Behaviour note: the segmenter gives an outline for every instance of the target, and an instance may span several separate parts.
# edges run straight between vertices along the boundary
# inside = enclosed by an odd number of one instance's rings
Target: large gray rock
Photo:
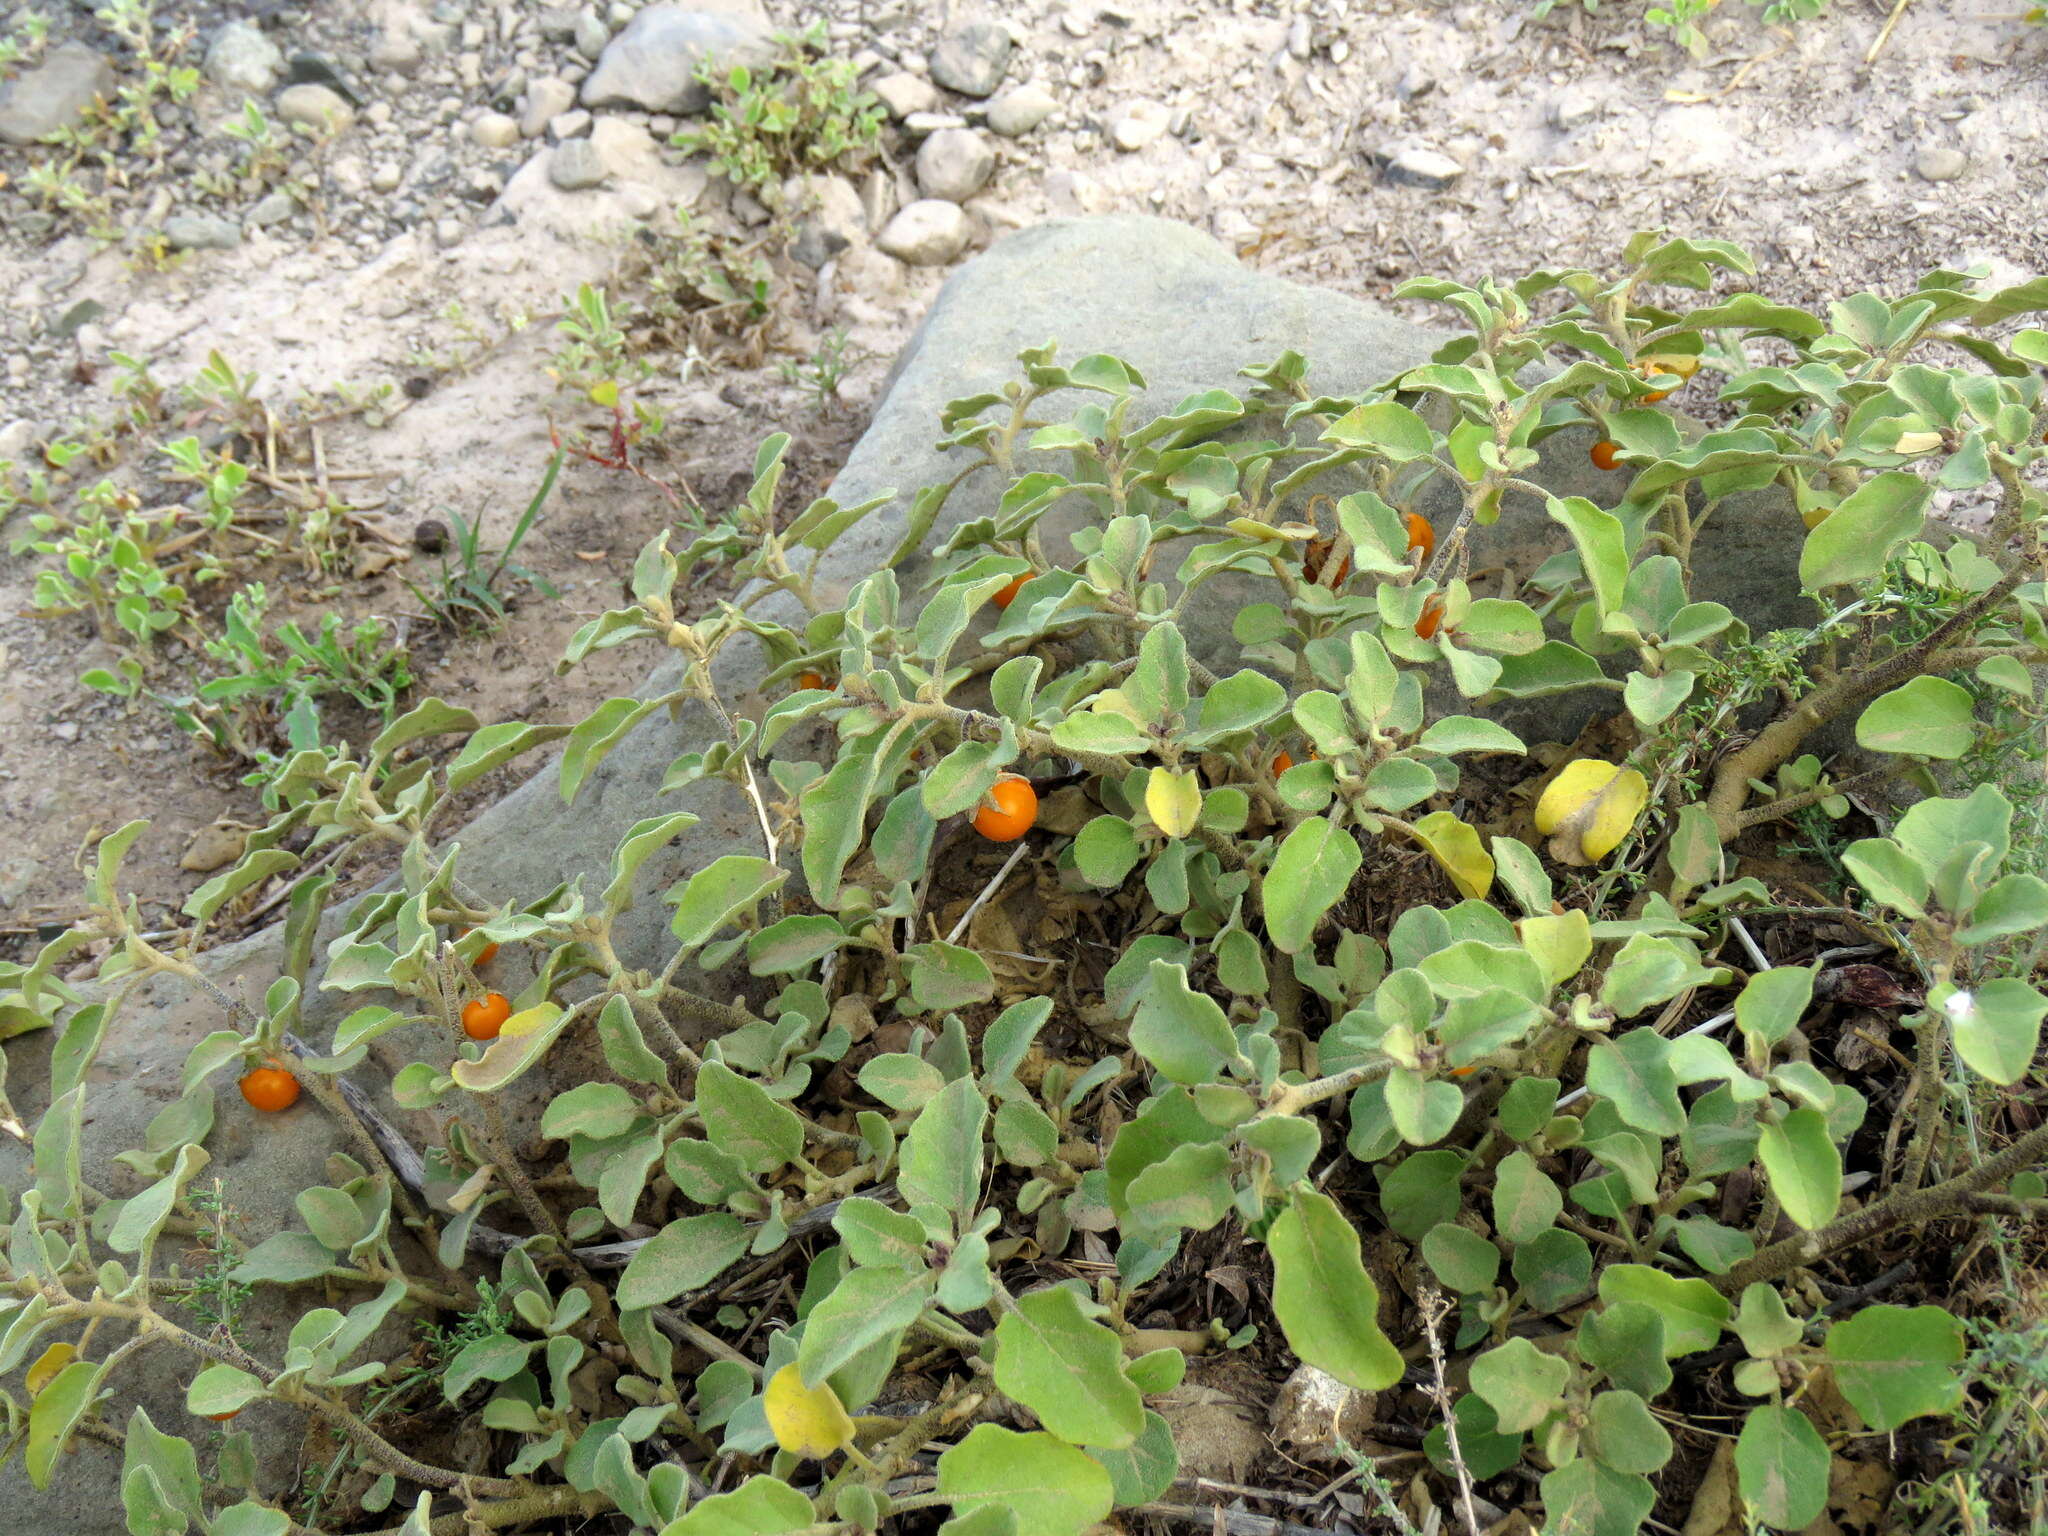
[[[592,108],[621,107],[678,115],[702,113],[710,103],[709,88],[696,78],[698,67],[708,59],[720,68],[732,64],[760,65],[774,56],[773,36],[767,24],[745,10],[657,4],[639,12],[607,45],[581,89],[582,104]]]
[[[842,505],[894,488],[898,512],[874,516],[844,535],[820,564],[817,591],[830,604],[879,567],[902,534],[901,511],[917,488],[955,475],[961,460],[933,447],[943,403],[1011,380],[1019,350],[1057,339],[1066,358],[1107,350],[1128,359],[1147,379],[1132,425],[1205,388],[1240,386],[1239,370],[1295,348],[1308,356],[1310,394],[1348,393],[1425,360],[1443,338],[1368,304],[1246,270],[1204,234],[1159,219],[1118,217],[1047,224],[1012,235],[951,277],[896,365],[877,415],[832,484]],[[713,738],[719,729],[699,705],[656,714],[621,742],[566,808],[549,766],[461,831],[463,880],[490,900],[529,899],[568,879],[601,890],[620,834],[654,809],[694,811],[702,820],[641,870],[636,902],[614,932],[628,966],[664,961],[668,911],[656,894],[726,852],[759,852],[759,831],[746,798],[721,780],[664,796],[659,788],[671,760]],[[112,1149],[139,1144],[149,1119],[175,1096],[185,1053],[222,1021],[211,1002],[160,982],[132,1002],[92,1073],[84,1161],[88,1180],[125,1195],[137,1182],[108,1163]],[[309,1101],[276,1118],[257,1117],[223,1082],[207,1177],[219,1174],[254,1239],[295,1221],[290,1201],[305,1184],[327,1182],[321,1160],[344,1140]],[[1796,583],[1797,526],[1780,498],[1731,498],[1701,545],[1698,596],[1720,599],[1762,629],[1802,614]],[[120,1536],[119,1454],[88,1443],[66,1461],[50,1493],[31,1492],[13,1468],[0,1473],[0,1497],[19,1530],[50,1536]],[[1562,535],[1533,498],[1515,497],[1475,549],[1474,569],[1503,565],[1523,575],[1561,548]],[[389,1072],[414,1054],[446,1059],[446,1047],[419,1029],[378,1042],[354,1078],[420,1146],[438,1133],[431,1120],[398,1112],[383,1095]],[[1621,485],[1588,464],[1586,433],[1553,436],[1535,478],[1558,492],[1612,501]],[[178,1404],[188,1365],[158,1349],[123,1378],[124,1395],[139,1388],[159,1426],[193,1431]],[[272,935],[209,952],[204,963],[229,991],[257,1000],[276,971]],[[51,1031],[6,1041],[9,1096],[26,1117],[46,1107]],[[758,714],[767,702],[755,690],[764,665],[750,641],[736,644],[718,662],[714,686],[731,710]],[[1191,640],[1213,665],[1230,665],[1232,602],[1221,594],[1191,614]],[[991,515],[1002,486],[976,475],[950,497],[934,543],[965,519]],[[255,1427],[274,1479],[290,1475],[293,1415],[272,1407]],[[312,992],[302,1033],[322,1046],[345,1010],[373,999]],[[17,1191],[26,1182],[26,1161],[14,1140],[0,1136],[0,1186]],[[1570,739],[1586,711],[1543,700],[1554,739]],[[282,1354],[274,1314],[246,1340],[265,1359]],[[764,618],[798,620],[794,601],[777,595],[752,610]],[[492,980],[509,994],[525,982],[508,952]],[[679,670],[663,663],[643,686],[649,694],[675,688]],[[589,1069],[566,1041],[549,1064],[566,1074]],[[916,564],[898,574],[906,595],[922,587]],[[1052,398],[1039,413],[1052,420],[1069,401]],[[1047,531],[1049,553],[1066,556],[1057,533]]]
[[[96,98],[113,98],[116,77],[110,62],[82,43],[70,42],[53,49],[44,62],[0,87],[0,142],[25,146],[76,123]]]

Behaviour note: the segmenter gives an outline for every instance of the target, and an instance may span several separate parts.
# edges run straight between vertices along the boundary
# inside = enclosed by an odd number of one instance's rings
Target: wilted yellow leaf
[[[764,1392],[764,1413],[780,1449],[808,1459],[823,1459],[853,1441],[855,1426],[828,1382],[806,1389],[798,1367],[793,1361],[771,1376]]]
[[[1448,811],[1436,811],[1413,822],[1414,831],[1463,896],[1474,899],[1485,899],[1495,872],[1494,860],[1484,851],[1477,830]]]
[[[1175,771],[1162,766],[1151,768],[1145,795],[1145,809],[1156,825],[1171,838],[1184,838],[1194,830],[1202,808],[1201,790],[1197,776],[1193,770]]]
[[[38,1394],[78,1356],[74,1344],[60,1341],[50,1345],[27,1370],[25,1384],[31,1399]]]
[[[1581,759],[1568,764],[1552,781],[1539,800],[1535,810],[1536,830],[1549,836],[1548,852],[1561,863],[1578,866],[1596,863],[1620,844],[1647,805],[1648,784],[1641,772],[1597,759]]]

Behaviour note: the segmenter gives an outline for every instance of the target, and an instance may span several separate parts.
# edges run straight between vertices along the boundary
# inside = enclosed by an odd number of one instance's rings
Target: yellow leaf
[[[1494,860],[1484,851],[1477,830],[1448,811],[1436,811],[1413,823],[1414,831],[1449,877],[1460,894],[1470,899],[1484,899],[1489,891],[1495,870]]]
[[[1154,822],[1169,837],[1184,838],[1194,830],[1202,807],[1201,790],[1197,776],[1193,770],[1176,771],[1157,765],[1151,770],[1145,796],[1146,811]]]
[[[507,1019],[500,1029],[500,1038],[515,1038],[530,1034],[552,1022],[558,1017],[561,1011],[558,1005],[545,1001],[533,1007],[523,1010]]]
[[[822,1382],[815,1388],[804,1387],[798,1366],[792,1362],[771,1376],[764,1392],[764,1414],[780,1449],[807,1459],[822,1459],[852,1442],[855,1427],[830,1384]]]
[[[37,1395],[78,1356],[74,1344],[59,1341],[50,1345],[28,1369],[24,1383],[31,1398]]]
[[[1089,705],[1091,712],[1103,714],[1112,714],[1122,717],[1143,728],[1149,724],[1147,717],[1120,689],[1111,688],[1103,690],[1094,696]]]
[[[1523,949],[1537,961],[1550,985],[1561,985],[1576,975],[1590,957],[1592,946],[1589,915],[1581,909],[1564,913],[1526,918],[1516,925]]]
[[[589,388],[589,397],[593,403],[605,407],[616,406],[619,396],[617,382],[610,380],[603,380]]]
[[[1638,371],[1651,371],[1690,380],[1700,369],[1700,359],[1697,355],[1664,353],[1639,356],[1636,360]]]
[[[1539,800],[1534,814],[1537,831],[1550,836],[1549,853],[1561,863],[1582,866],[1598,862],[1622,842],[1647,805],[1648,783],[1640,772],[1596,759],[1581,759],[1568,764],[1553,780]]]

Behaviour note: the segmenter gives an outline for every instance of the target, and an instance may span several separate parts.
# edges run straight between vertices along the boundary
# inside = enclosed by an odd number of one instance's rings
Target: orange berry
[[[1640,398],[1643,405],[1653,405],[1667,398],[1672,391],[1664,390],[1651,392]]]
[[[281,1065],[271,1064],[251,1070],[239,1080],[239,1088],[246,1101],[257,1110],[272,1113],[286,1110],[300,1098],[301,1089],[293,1075]]]
[[[984,837],[995,842],[1010,842],[1022,837],[1035,823],[1038,806],[1038,797],[1032,785],[1021,776],[1005,775],[994,784],[973,817],[973,827]]]
[[[473,968],[480,968],[491,963],[499,951],[499,944],[493,940],[482,947],[471,962]],[[463,930],[461,937],[466,938],[476,931],[472,928]]]
[[[1294,761],[1290,753],[1283,749],[1274,758],[1272,764],[1272,772],[1276,776],[1286,772],[1294,765]]]
[[[1444,613],[1444,604],[1440,598],[1432,596],[1426,602],[1415,627],[1415,633],[1425,640],[1434,638],[1440,629]]]
[[[1410,512],[1405,518],[1408,548],[1412,552],[1419,548],[1425,561],[1432,555],[1436,543],[1432,524],[1419,513]]]
[[[806,670],[799,673],[796,679],[796,685],[799,690],[823,690],[827,686],[825,678],[820,672],[813,670]]]
[[[1595,443],[1590,451],[1591,460],[1596,467],[1604,471],[1610,471],[1616,468],[1619,462],[1620,446],[1616,441],[1604,439]]]
[[[1467,1078],[1477,1071],[1477,1065],[1468,1065],[1451,1069],[1451,1076],[1458,1079]]]
[[[495,1039],[511,1014],[511,1004],[503,994],[493,991],[466,1003],[461,1010],[461,1026],[470,1039],[481,1041]]]
[[[1027,574],[1019,574],[993,596],[991,600],[998,609],[1007,609],[1017,596],[1029,578]]]
[[[241,1410],[235,1409],[224,1413],[203,1415],[206,1419],[215,1422],[225,1422],[231,1420],[237,1416]]]

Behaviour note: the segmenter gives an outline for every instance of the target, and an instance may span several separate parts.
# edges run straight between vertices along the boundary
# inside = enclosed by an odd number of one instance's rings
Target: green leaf
[[[1670,1042],[1649,1028],[1637,1028],[1614,1040],[1597,1040],[1589,1050],[1586,1071],[1587,1090],[1612,1103],[1626,1124],[1660,1137],[1676,1136],[1685,1126],[1684,1109],[1678,1097],[1678,1082],[1669,1061]]]
[[[660,706],[660,699],[642,701],[630,698],[614,698],[605,701],[571,730],[559,764],[559,789],[564,805],[572,803],[583,784],[608,753],[642,720]]]
[[[948,1084],[925,1105],[903,1141],[898,1184],[907,1203],[930,1203],[952,1212],[962,1230],[978,1205],[983,1163],[983,1130],[987,1117],[987,1105],[973,1079],[964,1076]]]
[[[1072,1289],[1057,1285],[1018,1298],[1015,1308],[1004,1312],[996,1328],[995,1382],[999,1389],[1031,1410],[1048,1430],[1068,1441],[1120,1449],[1132,1445],[1143,1426],[1142,1395],[1123,1373],[1121,1341],[1113,1330],[1085,1315]]]
[[[1599,1298],[1610,1306],[1623,1301],[1638,1301],[1652,1308],[1664,1320],[1664,1354],[1670,1359],[1713,1347],[1733,1311],[1729,1303],[1705,1279],[1673,1277],[1649,1266],[1637,1264],[1612,1264],[1600,1273]]]
[[[1672,1441],[1642,1397],[1629,1389],[1603,1391],[1592,1400],[1585,1447],[1599,1462],[1615,1471],[1647,1475],[1661,1469],[1672,1455]]]
[[[443,1373],[442,1384],[445,1402],[453,1403],[471,1386],[480,1381],[504,1382],[525,1368],[537,1342],[503,1333],[494,1333],[472,1341],[460,1350]]]
[[[592,1082],[580,1084],[556,1096],[543,1112],[540,1124],[542,1137],[565,1140],[576,1134],[601,1140],[627,1133],[640,1113],[639,1102],[619,1084]]]
[[[1562,1195],[1554,1181],[1542,1170],[1531,1153],[1518,1149],[1502,1160],[1495,1170],[1492,1208],[1495,1226],[1511,1243],[1524,1245],[1550,1229],[1562,1211]]]
[[[1121,886],[1142,857],[1142,850],[1131,823],[1118,815],[1098,815],[1085,825],[1074,840],[1073,850],[1076,867],[1089,884],[1100,889],[1114,889]]]
[[[1954,760],[1968,751],[1975,739],[1974,701],[1967,690],[1945,678],[1923,675],[1873,700],[1856,719],[1855,736],[1858,745],[1868,750]]]
[[[1180,1460],[1172,1429],[1162,1415],[1148,1408],[1143,1414],[1143,1427],[1135,1441],[1126,1448],[1110,1448],[1091,1444],[1084,1448],[1088,1455],[1103,1466],[1111,1478],[1115,1502],[1120,1508],[1137,1506],[1162,1497],[1179,1475]]]
[[[1539,1485],[1545,1515],[1544,1536],[1634,1536],[1656,1504],[1656,1491],[1650,1480],[1642,1475],[1617,1471],[1590,1457],[1582,1457],[1543,1476]]]
[[[1810,1107],[1792,1110],[1780,1123],[1761,1125],[1757,1154],[1786,1215],[1797,1225],[1809,1231],[1818,1230],[1833,1219],[1841,1198],[1842,1164],[1824,1113]]]
[[[930,1301],[934,1279],[926,1268],[891,1266],[856,1268],[846,1275],[809,1313],[797,1358],[805,1386],[815,1387],[870,1348],[899,1335],[920,1316]]]
[[[1571,1376],[1571,1364],[1564,1358],[1542,1352],[1527,1338],[1517,1337],[1472,1359],[1470,1367],[1471,1388],[1494,1409],[1500,1431],[1511,1433],[1535,1429],[1563,1405],[1563,1393]]]
[[[773,1476],[756,1475],[731,1492],[710,1495],[691,1506],[682,1516],[665,1527],[660,1536],[779,1536],[811,1527],[817,1521],[809,1498]]]
[[[1443,1285],[1463,1296],[1489,1291],[1498,1277],[1501,1261],[1500,1250],[1479,1234],[1454,1222],[1437,1224],[1424,1238],[1421,1247],[1423,1257]]]
[[[1664,1348],[1665,1330],[1662,1315],[1654,1308],[1640,1301],[1619,1300],[1588,1313],[1580,1323],[1578,1351],[1585,1364],[1605,1373],[1612,1383],[1651,1400],[1666,1390],[1674,1378]]]
[[[620,1308],[631,1309],[663,1305],[686,1292],[704,1287],[747,1253],[752,1234],[738,1218],[722,1211],[684,1217],[667,1224],[635,1252],[619,1280],[616,1297]]]
[[[1018,1536],[1075,1536],[1108,1514],[1113,1504],[1113,1488],[1108,1472],[1085,1453],[1043,1432],[1021,1433],[983,1422],[939,1458],[937,1490],[959,1516],[969,1516],[986,1507],[1005,1509],[1016,1515]]]
[[[1766,1360],[1785,1355],[1799,1343],[1804,1331],[1803,1323],[1790,1315],[1779,1292],[1770,1284],[1755,1282],[1745,1288],[1732,1326],[1753,1359]]]
[[[1963,1359],[1964,1339],[1961,1323],[1938,1306],[1901,1307],[1878,1303],[1830,1327],[1824,1345],[1841,1392],[1874,1431],[1886,1433],[1919,1416],[1941,1416],[1953,1411],[1963,1390],[1955,1366]]]
[[[1162,1160],[1148,1165],[1130,1181],[1125,1193],[1127,1229],[1143,1233],[1162,1233],[1174,1227],[1207,1232],[1231,1210],[1234,1192],[1229,1175],[1230,1154],[1221,1143],[1192,1143],[1180,1146]]]
[[[1641,726],[1650,727],[1659,725],[1685,703],[1695,687],[1696,676],[1690,670],[1675,670],[1656,677],[1639,671],[1632,671],[1624,682],[1624,702],[1630,713]]]
[[[1131,1046],[1171,1081],[1192,1085],[1211,1082],[1238,1053],[1236,1041],[1222,1008],[1213,999],[1189,988],[1185,966],[1154,960],[1150,967],[1150,981],[1139,1003],[1129,1034]]]
[[[734,1072],[720,1061],[707,1061],[699,1073],[696,1085],[696,1105],[709,1139],[755,1173],[772,1173],[802,1156],[804,1141],[803,1120],[754,1081]]]
[[[699,818],[692,813],[679,812],[637,821],[622,838],[613,855],[611,880],[601,898],[602,909],[616,916],[630,909],[634,879],[646,860],[684,831],[697,824]]]
[[[1800,584],[1809,591],[1862,581],[1881,573],[1897,546],[1920,533],[1932,487],[1922,477],[1900,469],[1876,474],[1850,494],[1806,536],[1799,563]]]
[[[1619,519],[1583,497],[1551,498],[1546,502],[1549,516],[1569,531],[1579,555],[1580,564],[1592,587],[1601,620],[1622,608],[1629,569],[1626,533]]]
[[[202,925],[209,923],[220,909],[235,898],[274,876],[296,868],[300,862],[299,856],[283,849],[272,848],[252,850],[233,867],[198,887],[187,900],[181,910]]]
[[[2002,938],[2032,933],[2048,927],[2048,882],[2028,873],[2015,873],[1996,881],[1979,898],[1968,914],[1969,921],[1956,933],[1957,942],[1967,946],[1977,946]]]
[[[1802,1018],[1810,1002],[1818,967],[1779,966],[1753,974],[1735,1001],[1736,1025],[1746,1037],[1767,1047],[1785,1039]]]
[[[33,1486],[40,1490],[48,1489],[59,1458],[96,1398],[104,1363],[73,1359],[36,1395],[29,1407],[24,1467]]]
[[[1188,744],[1201,749],[1225,738],[1255,730],[1278,716],[1287,706],[1287,693],[1281,685],[1261,672],[1245,669],[1218,681],[1201,699],[1197,731],[1190,733]]]
[[[1358,1232],[1333,1201],[1318,1191],[1297,1187],[1290,1203],[1275,1221],[1266,1238],[1274,1269],[1272,1307],[1291,1348],[1299,1358],[1359,1391],[1378,1391],[1394,1385],[1406,1367],[1400,1353],[1378,1328],[1378,1290],[1362,1265]]]
[[[184,1536],[191,1523],[203,1521],[203,1487],[194,1449],[187,1439],[159,1431],[139,1405],[131,1411],[124,1441],[123,1472],[123,1498],[128,1512],[131,1531],[145,1529],[152,1536]],[[144,1506],[156,1524],[137,1526],[138,1505]]]
[[[1946,984],[1929,992],[1929,1006],[1947,1018],[1957,1053],[1968,1067],[1992,1082],[2009,1087],[2025,1075],[2039,1047],[2041,1022],[2048,1013],[2048,997],[2018,978],[1998,978],[1966,991]]]
[[[250,1373],[228,1364],[211,1364],[204,1369],[187,1385],[186,1410],[195,1415],[208,1417],[234,1413],[265,1396],[264,1382]]]
[[[1323,440],[1343,446],[1367,448],[1394,462],[1405,462],[1430,454],[1434,445],[1433,434],[1419,415],[1394,401],[1379,401],[1355,407],[1332,423],[1322,434]]]
[[[1809,1419],[1796,1409],[1772,1403],[1751,1410],[1737,1441],[1735,1455],[1739,1486],[1743,1499],[1763,1523],[1784,1530],[1799,1530],[1818,1520],[1826,1510],[1831,1457],[1827,1445]]]
[[[704,945],[720,929],[750,912],[764,898],[781,886],[788,875],[762,857],[726,854],[675,887],[663,898],[676,906],[670,928],[685,950]]]
[[[1292,955],[1307,947],[1322,916],[1344,895],[1364,859],[1354,835],[1320,816],[1311,816],[1298,823],[1284,839],[1264,882],[1266,926],[1275,946]]]
[[[608,1000],[598,1016],[596,1029],[607,1064],[618,1075],[630,1081],[653,1086],[664,1086],[667,1081],[666,1065],[647,1045],[628,999],[616,993]]]
[[[988,1000],[994,993],[994,977],[985,960],[973,950],[936,940],[907,949],[902,957],[910,978],[912,999],[919,1010],[938,1015]]]
[[[1923,917],[1931,883],[1929,872],[1898,843],[1889,839],[1871,838],[1857,841],[1843,851],[1843,862],[1849,872],[1871,897],[1908,916]]]

